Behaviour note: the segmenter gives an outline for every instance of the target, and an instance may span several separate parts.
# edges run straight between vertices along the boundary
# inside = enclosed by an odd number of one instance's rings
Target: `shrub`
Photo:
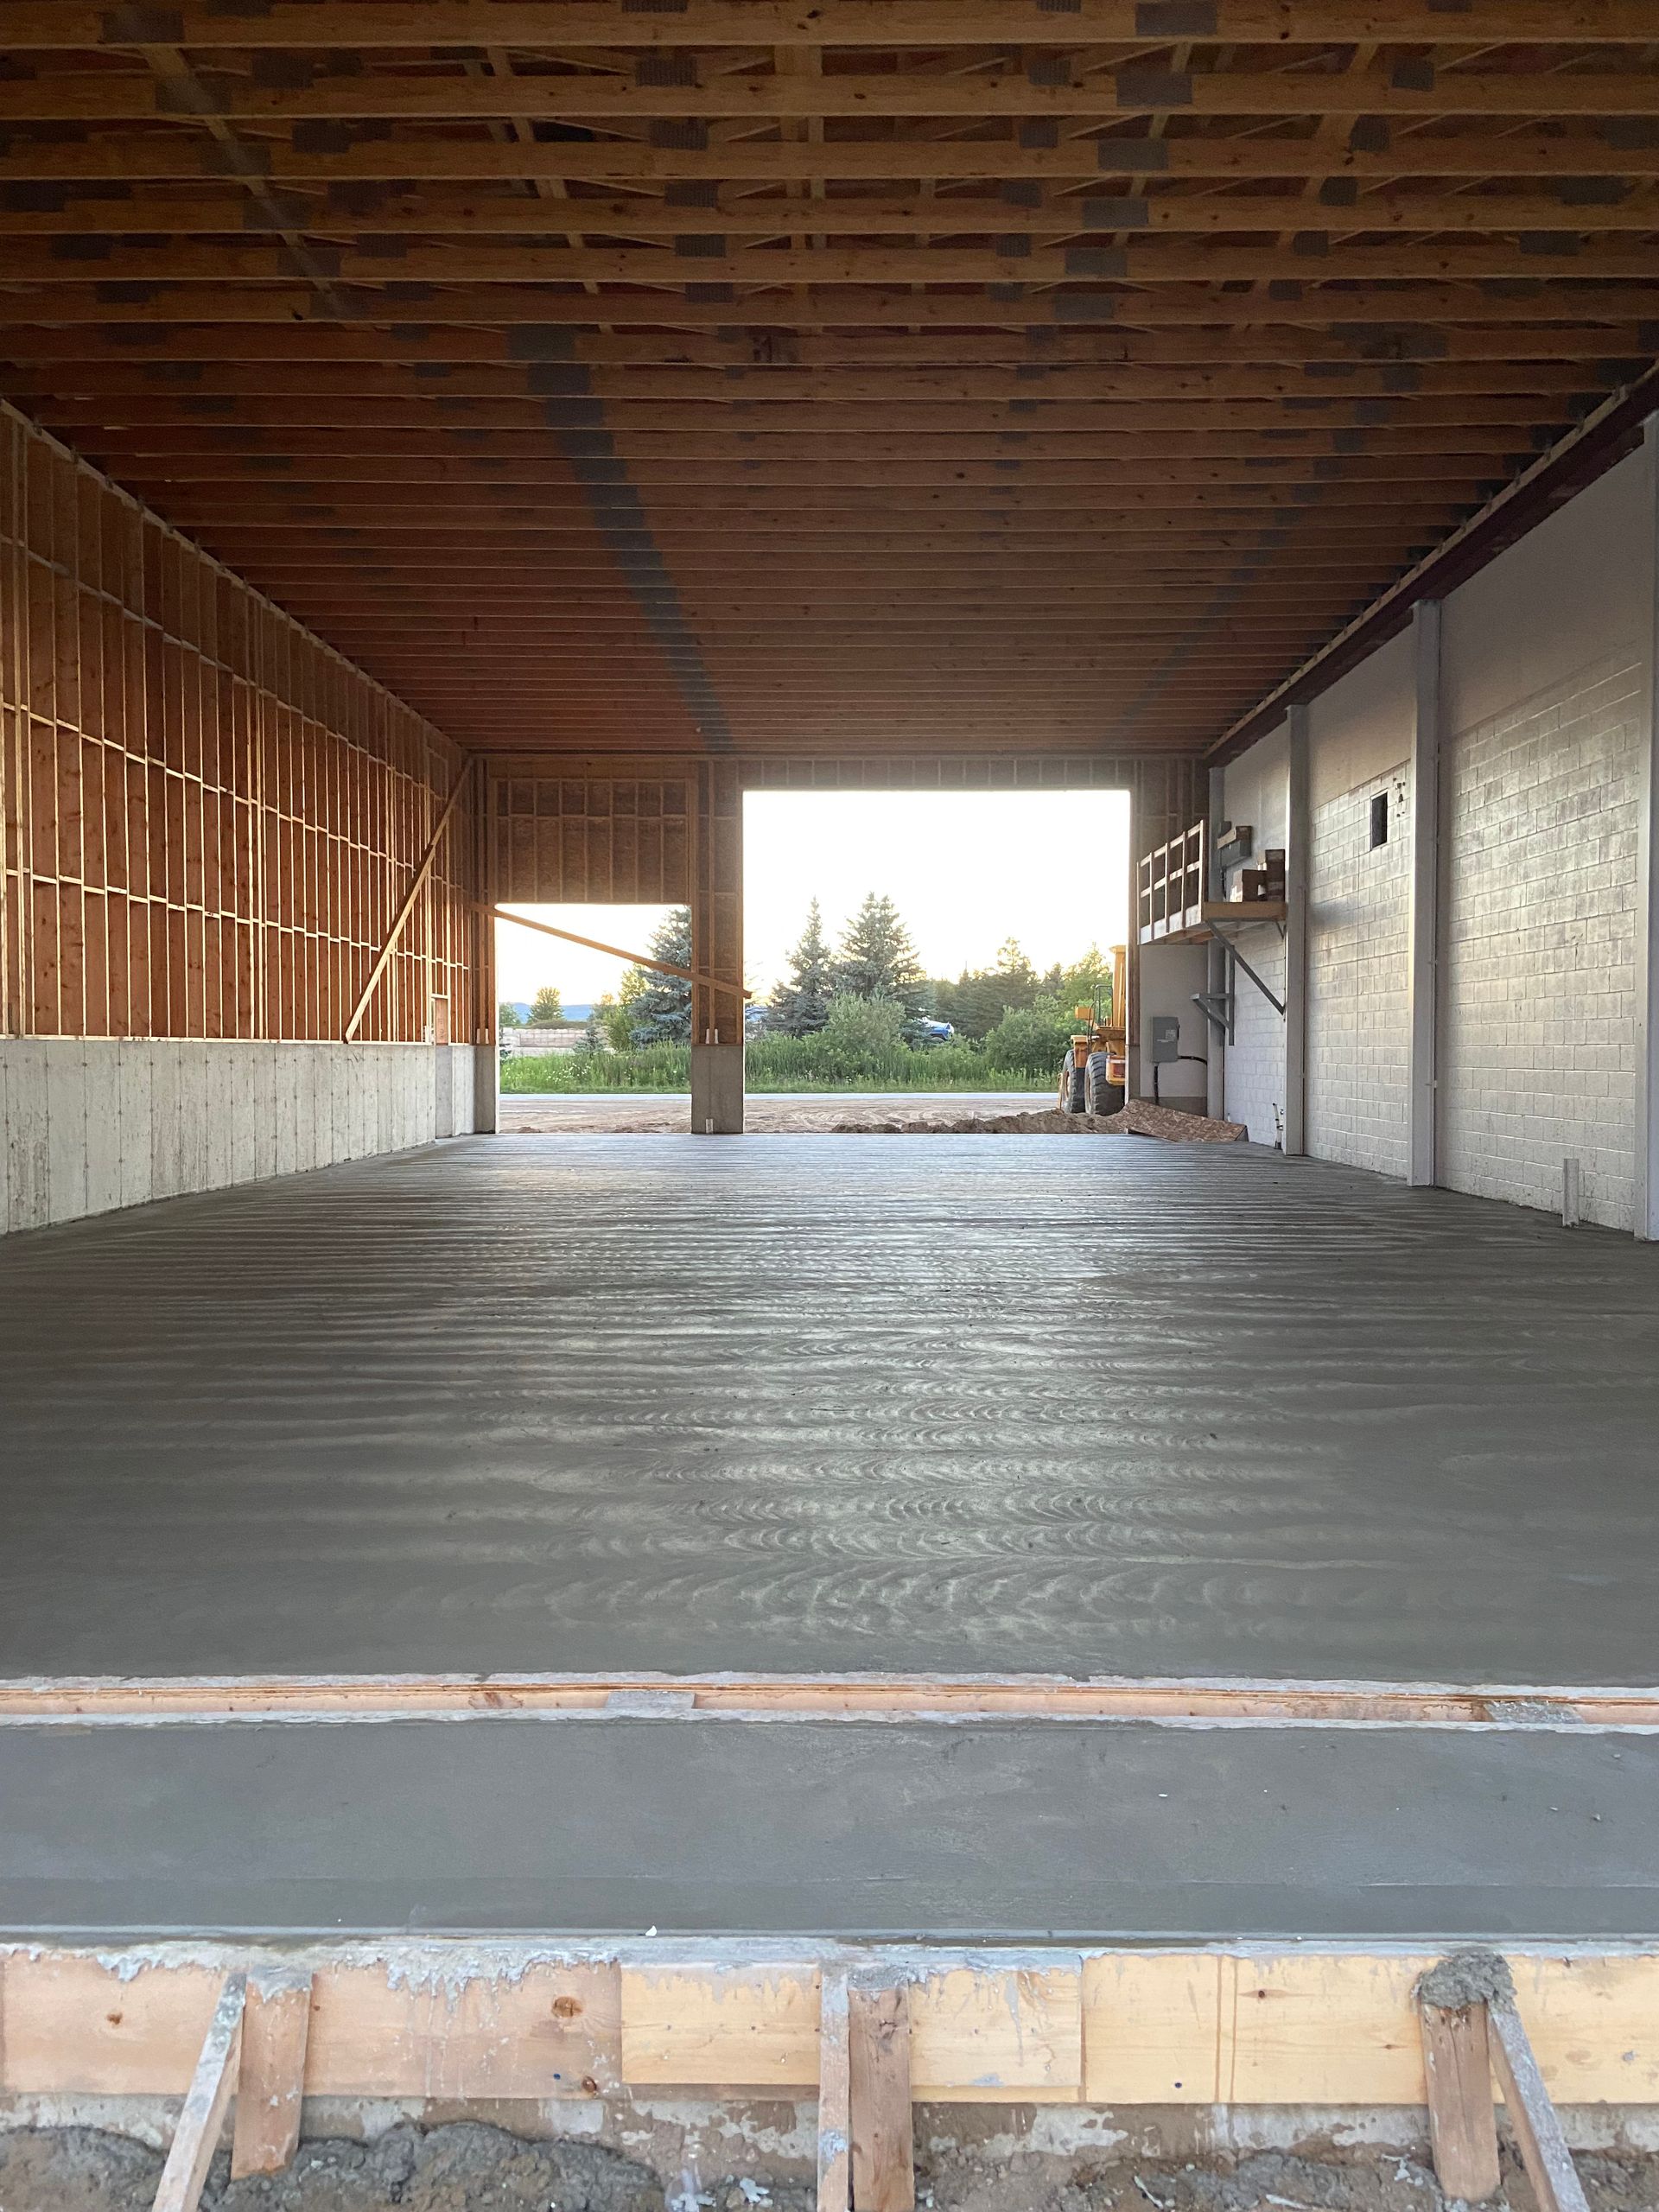
[[[1071,1009],[1062,1009],[1053,1000],[1044,999],[1027,1007],[1009,1010],[988,1032],[983,1043],[988,1062],[997,1070],[1034,1077],[1055,1078],[1065,1048],[1075,1026]]]

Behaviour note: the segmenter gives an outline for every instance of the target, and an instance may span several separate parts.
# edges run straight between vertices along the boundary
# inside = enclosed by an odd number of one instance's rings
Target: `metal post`
[[[1216,901],[1224,895],[1215,855],[1220,828],[1226,820],[1225,769],[1213,766],[1209,772],[1206,899]],[[1206,1024],[1206,1113],[1216,1119],[1224,1117],[1226,1039],[1214,1024]],[[1211,937],[1207,948],[1206,990],[1212,1004],[1219,1002],[1230,987],[1226,948],[1218,937]]]
[[[1311,819],[1308,708],[1293,705],[1288,710],[1289,766],[1287,868],[1287,910],[1285,1011],[1286,1025],[1286,1098],[1283,1149],[1287,1157],[1306,1153],[1306,1050],[1307,1023],[1306,976]]]
[[[1412,850],[1409,917],[1408,1180],[1413,1185],[1433,1186],[1437,1181],[1439,975],[1440,804],[1441,780],[1440,724],[1440,603],[1420,601],[1414,612],[1414,712],[1411,767]]]
[[[1643,442],[1648,555],[1650,564],[1651,613],[1649,627],[1645,720],[1639,754],[1637,833],[1638,893],[1637,946],[1636,1119],[1634,1135],[1634,1230],[1638,1239],[1659,1242],[1659,414],[1646,419]]]

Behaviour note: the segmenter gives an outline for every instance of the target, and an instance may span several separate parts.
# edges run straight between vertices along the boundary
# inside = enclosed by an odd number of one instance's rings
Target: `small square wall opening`
[[[1389,836],[1389,803],[1386,792],[1380,792],[1370,798],[1369,811],[1369,848],[1373,850],[1387,843]]]

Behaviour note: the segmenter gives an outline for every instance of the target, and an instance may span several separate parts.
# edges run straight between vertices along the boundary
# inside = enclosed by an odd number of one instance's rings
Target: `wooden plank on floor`
[[[870,1984],[855,1980],[849,1989],[853,2212],[914,2212],[915,2202],[909,1992],[902,1982]]]
[[[245,1975],[238,1969],[226,1977],[183,2103],[154,2202],[154,2212],[196,2212],[235,2086],[245,1995]]]
[[[280,1976],[268,1973],[250,1980],[243,2020],[231,2168],[232,2179],[280,2172],[290,2163],[299,2139],[312,1994],[312,1976],[304,1971]]]

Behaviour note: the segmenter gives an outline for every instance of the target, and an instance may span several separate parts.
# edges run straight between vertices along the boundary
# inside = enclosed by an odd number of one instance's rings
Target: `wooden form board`
[[[437,731],[99,474],[0,406],[0,797],[5,824],[2,1034],[337,1039],[465,759]],[[477,855],[474,808],[463,800],[360,1030],[363,1039],[421,1039],[433,998],[447,999],[473,1035]]]
[[[300,1720],[553,1712],[599,1713],[618,1703],[667,1695],[690,1718],[722,1719],[784,1714],[946,1720],[994,1716],[1260,1726],[1395,1726],[1637,1729],[1659,1727],[1659,1692],[1492,1685],[1467,1688],[1318,1682],[905,1675],[475,1675],[0,1678],[0,1723],[85,1716],[104,1725],[238,1716]]]
[[[919,2101],[1118,2105],[1243,2104],[1422,2105],[1427,2090],[1414,1983],[1436,1954],[1251,1949],[855,1952],[834,1946],[626,1946],[602,1958],[491,1944],[327,1946],[267,1964],[312,1974],[303,2076],[305,2094],[459,2099],[581,2099],[625,2088],[751,2089],[809,2098],[818,2082],[823,1977],[872,1964],[907,1987],[913,2097]],[[261,1972],[258,1955],[199,1946],[152,1946],[130,1955],[29,1946],[0,1949],[0,1996],[7,2024],[0,2094],[173,2094],[188,2084],[227,1971]],[[1659,2105],[1659,1951],[1507,1951],[1543,2081],[1558,2104]]]

